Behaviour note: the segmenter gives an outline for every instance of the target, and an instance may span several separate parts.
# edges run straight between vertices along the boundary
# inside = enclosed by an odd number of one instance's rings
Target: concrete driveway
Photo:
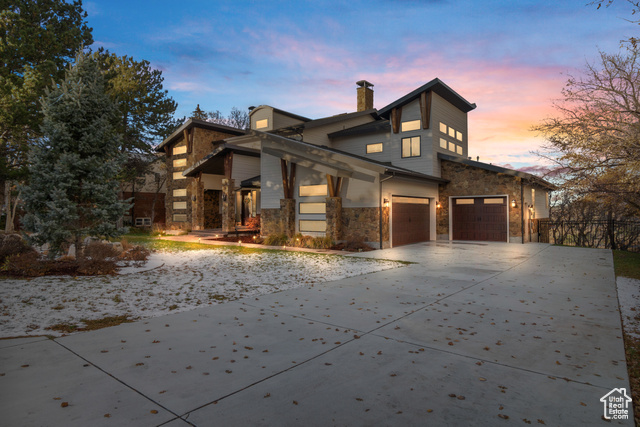
[[[602,397],[616,387],[629,390],[611,251],[560,247],[539,244],[429,243],[361,254],[365,256],[416,262],[409,266],[187,312],[56,339],[30,338],[0,341],[0,411],[3,425],[93,425],[243,426],[248,425],[508,425],[632,425],[632,414],[627,421],[604,421]]]

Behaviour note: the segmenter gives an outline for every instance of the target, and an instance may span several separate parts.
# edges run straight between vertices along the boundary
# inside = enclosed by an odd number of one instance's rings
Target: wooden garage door
[[[392,245],[397,246],[426,241],[430,239],[430,229],[429,200],[425,198],[414,198],[394,196],[392,199]]]
[[[507,206],[506,197],[483,197],[479,198],[458,198],[452,199],[452,214],[453,240],[496,241],[507,242]]]

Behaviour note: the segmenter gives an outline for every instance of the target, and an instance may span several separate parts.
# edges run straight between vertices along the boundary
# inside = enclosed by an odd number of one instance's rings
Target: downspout
[[[521,204],[520,202],[521,208],[521,239],[523,245],[524,243],[524,202],[523,189],[524,183],[522,177],[521,180]]]
[[[382,183],[386,181],[395,177],[395,173],[393,172],[392,171],[392,175],[384,179],[380,179],[379,182],[379,237],[380,241],[379,245],[379,249],[383,249],[382,226],[383,228],[382,221]]]

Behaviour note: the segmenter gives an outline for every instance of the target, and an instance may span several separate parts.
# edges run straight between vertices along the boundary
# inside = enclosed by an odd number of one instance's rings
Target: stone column
[[[222,232],[228,232],[235,231],[235,203],[234,180],[232,179],[222,179]]]
[[[281,216],[280,214],[282,232],[291,237],[291,236],[295,235],[296,226],[295,228],[295,208],[296,206],[295,199],[280,199],[280,204]]]
[[[332,239],[335,242],[342,240],[342,201],[341,197],[326,197],[326,235]]]
[[[197,179],[194,179],[192,185],[191,197],[192,215],[192,230],[200,230],[204,229],[204,184]]]

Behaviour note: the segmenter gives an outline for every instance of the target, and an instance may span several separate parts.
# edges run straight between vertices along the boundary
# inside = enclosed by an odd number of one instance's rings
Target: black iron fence
[[[640,221],[595,220],[591,221],[559,221],[553,222],[547,219],[534,220],[530,223],[532,235],[537,234],[539,242],[571,246],[613,249],[636,252],[640,252]]]

